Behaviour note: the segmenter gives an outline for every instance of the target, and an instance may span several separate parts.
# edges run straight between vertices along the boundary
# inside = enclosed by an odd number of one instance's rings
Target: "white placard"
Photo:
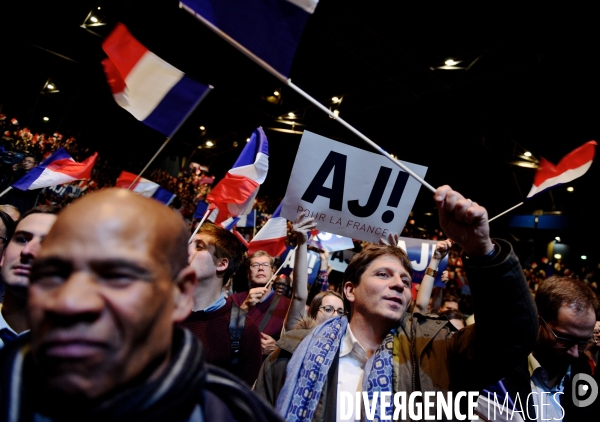
[[[381,237],[386,238],[389,233],[400,233],[403,228],[413,206],[421,184],[383,156],[340,143],[305,130],[291,174],[283,204],[281,215],[294,222],[299,213],[303,212],[317,221],[319,230],[341,235],[347,237],[377,243]],[[423,179],[428,168],[416,164],[401,162]]]

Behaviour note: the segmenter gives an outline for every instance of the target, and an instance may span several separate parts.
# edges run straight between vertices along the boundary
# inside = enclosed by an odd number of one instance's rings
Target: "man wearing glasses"
[[[583,400],[593,393],[594,386],[588,386],[586,397],[579,397],[581,392],[574,391],[579,387],[573,384],[574,378],[579,374],[593,374],[590,365],[584,352],[596,343],[593,333],[599,302],[593,291],[582,282],[568,277],[552,276],[542,282],[536,293],[535,299],[540,321],[537,343],[528,360],[514,370],[512,374],[490,389],[490,393],[496,392],[500,398],[499,391],[508,391],[509,400],[517,404],[517,408],[525,420],[584,421],[597,420],[600,403],[598,397],[590,406],[580,407],[574,400]]]
[[[233,294],[228,298],[243,309],[248,311],[248,315],[258,326],[261,333],[261,344],[263,356],[270,355],[276,348],[276,342],[280,337],[283,325],[290,303],[288,298],[274,291],[271,283],[269,287],[265,287],[274,274],[273,259],[266,251],[257,251],[248,258],[248,276],[250,284],[250,291]]]

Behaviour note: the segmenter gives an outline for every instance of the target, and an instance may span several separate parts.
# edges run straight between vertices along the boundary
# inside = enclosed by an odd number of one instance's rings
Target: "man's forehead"
[[[40,234],[44,235],[48,233],[53,225],[57,218],[57,214],[39,213],[33,213],[20,220],[16,226],[15,233],[22,232],[31,232],[34,234]],[[33,233],[34,231],[40,233]]]
[[[259,262],[266,262],[270,263],[270,257],[266,256],[257,256],[259,257],[254,257],[250,259],[250,263]]]

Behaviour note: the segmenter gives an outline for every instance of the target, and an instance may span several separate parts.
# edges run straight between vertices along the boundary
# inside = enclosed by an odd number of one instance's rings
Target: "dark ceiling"
[[[443,2],[357,2],[345,0],[322,0],[309,20],[291,70],[292,81],[328,107],[333,96],[343,97],[339,115],[389,152],[404,160],[429,167],[426,179],[433,186],[449,184],[488,208],[491,217],[522,201],[532,186],[534,171],[509,164],[526,151],[555,163],[574,148],[598,137],[600,48],[594,9],[543,3],[510,6],[507,2]],[[79,134],[118,166],[138,172],[165,139],[133,118],[113,101],[100,64],[104,55],[100,44],[118,20],[126,24],[134,35],[153,52],[196,79],[215,87],[174,137],[164,154],[190,157],[209,166],[218,179],[231,167],[246,139],[257,126],[264,126],[270,143],[271,166],[262,193],[282,198],[301,136],[272,129],[306,130],[369,150],[361,140],[235,50],[180,8],[177,1],[81,1],[73,2],[13,2],[2,9],[3,62],[0,89],[1,111],[38,131],[58,131]],[[598,256],[594,243],[600,232],[595,216],[598,167],[595,163],[586,175],[572,183],[573,194],[560,187],[531,199],[512,214],[561,211],[570,218],[570,228],[561,232],[562,239],[591,256]],[[555,233],[506,230],[507,216],[492,223],[492,231],[522,242],[537,236],[547,243]],[[105,26],[86,29],[80,27],[91,10],[99,6]],[[417,214],[433,210],[429,191],[422,189],[414,209]],[[291,111],[300,116],[294,128],[277,120]],[[61,91],[55,94],[42,94],[41,89],[50,77]],[[460,61],[459,70],[438,69],[449,58]],[[281,101],[274,105],[265,99],[280,89]],[[208,140],[215,142],[217,147],[196,149]],[[44,124],[40,117],[49,115],[50,121]]]

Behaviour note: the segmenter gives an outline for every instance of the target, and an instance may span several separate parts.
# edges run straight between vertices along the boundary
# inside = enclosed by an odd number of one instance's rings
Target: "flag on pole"
[[[266,63],[277,72],[287,78],[289,75],[294,56],[308,18],[315,10],[319,0],[180,0],[180,6],[196,17],[218,34],[227,40],[232,40]]]
[[[285,241],[287,236],[287,220],[280,216],[282,205],[281,203],[272,216],[249,243],[248,252],[249,255],[259,250],[264,250],[272,256],[280,256],[286,249]]]
[[[255,219],[255,210],[253,209],[249,214],[236,217],[231,217],[222,222],[220,225],[228,230],[231,230],[234,226],[241,227],[254,227]]]
[[[215,205],[220,211],[216,221],[217,225],[225,220],[229,214],[235,216],[246,215],[252,210],[259,185],[263,183],[267,175],[268,169],[268,142],[263,130],[260,126],[252,134],[250,140],[246,145],[235,163],[225,176],[211,191],[207,198],[208,202]]]
[[[527,197],[530,198],[535,195],[558,185],[570,182],[586,173],[590,167],[594,159],[596,142],[592,140],[579,147],[568,154],[555,166],[543,158],[541,158],[538,166],[533,185]]]
[[[113,95],[117,103],[142,122],[167,136],[171,137],[209,91],[210,87],[199,83],[193,80],[180,71],[151,52],[132,36],[125,25],[119,23],[101,45],[108,56],[102,63]]]
[[[132,191],[141,194],[142,196],[155,199],[167,205],[169,205],[176,196],[159,185],[147,179],[140,177],[136,183],[132,186]],[[136,178],[138,175],[128,172],[122,171],[116,182],[116,187],[128,189]]]
[[[81,163],[76,163],[64,148],[59,148],[37,166],[32,169],[16,182],[11,187],[25,191],[43,188],[62,184],[84,179],[89,179],[98,154],[96,152]]]

